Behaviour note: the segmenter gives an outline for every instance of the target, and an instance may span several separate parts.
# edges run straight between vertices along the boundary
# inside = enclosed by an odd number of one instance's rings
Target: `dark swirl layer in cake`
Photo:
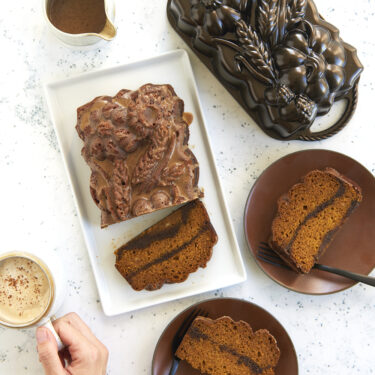
[[[200,267],[205,267],[212,254],[212,249],[217,240],[217,236],[203,204],[200,200],[195,200],[178,209],[162,220],[150,227],[116,251],[116,268],[135,290],[154,290],[159,288],[165,283],[173,283],[185,281],[190,273],[194,272]]]
[[[279,359],[280,353],[276,340],[266,329],[260,329],[254,333],[249,324],[243,321],[235,322],[229,317],[225,316],[215,320],[209,318],[199,317],[195,319],[177,350],[176,355],[181,359],[186,360],[189,364],[203,373],[212,375],[228,373],[238,375],[257,374],[272,375]]]
[[[315,170],[307,174],[301,183],[294,185],[286,195],[281,197],[278,202],[278,211],[272,223],[272,237],[270,241],[270,246],[291,266],[298,272],[308,273],[333,239],[335,234],[362,199],[361,190],[357,185],[332,168],[327,168],[323,171]]]

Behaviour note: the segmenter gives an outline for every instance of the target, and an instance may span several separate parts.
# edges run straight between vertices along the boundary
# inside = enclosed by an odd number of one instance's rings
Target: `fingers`
[[[95,337],[87,325],[79,318],[77,314],[71,313],[63,317],[54,321],[53,324],[54,328],[64,344],[65,344],[70,355],[70,358],[63,355],[63,352],[59,353],[62,360],[68,359],[67,364],[64,360],[66,374],[80,374],[101,375],[105,375],[108,358],[108,351],[104,345]],[[60,375],[60,373],[53,373],[53,375]]]
[[[39,359],[44,369],[46,375],[65,375],[66,373],[61,363],[60,358],[58,354],[56,341],[53,335],[48,328],[44,327],[39,327],[36,332],[37,346],[38,351],[39,355]]]
[[[63,320],[71,325],[81,332],[83,336],[84,336],[90,341],[97,344],[101,344],[100,342],[92,332],[91,330],[77,314],[73,312],[74,313],[69,313],[62,318],[55,320],[53,324],[58,323],[59,320]]]
[[[70,353],[73,350],[89,344],[89,340],[76,328],[71,324],[63,318],[53,321],[53,325],[57,333],[63,342],[69,349]]]
[[[53,324],[56,330],[56,327],[61,330],[60,326],[66,323],[72,326],[78,331],[89,341],[94,345],[98,347],[102,352],[105,352],[108,358],[108,353],[107,349],[96,337],[91,330],[84,322],[76,313],[69,313],[61,318],[54,321]],[[69,331],[68,333],[74,334],[74,331]],[[68,343],[65,344],[69,345]],[[63,338],[62,339],[64,342]]]

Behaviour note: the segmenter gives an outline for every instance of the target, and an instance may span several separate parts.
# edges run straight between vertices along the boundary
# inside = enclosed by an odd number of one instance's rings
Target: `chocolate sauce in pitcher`
[[[53,25],[60,30],[64,32],[73,34],[90,33],[100,33],[104,28],[106,21],[106,17],[104,0],[50,0],[47,7],[47,11],[48,17]]]

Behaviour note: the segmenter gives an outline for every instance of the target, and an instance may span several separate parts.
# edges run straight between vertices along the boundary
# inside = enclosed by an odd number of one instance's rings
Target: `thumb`
[[[66,375],[65,371],[62,366],[58,353],[56,340],[48,328],[44,327],[40,327],[36,329],[37,348],[39,355],[39,360],[43,366],[46,375]]]

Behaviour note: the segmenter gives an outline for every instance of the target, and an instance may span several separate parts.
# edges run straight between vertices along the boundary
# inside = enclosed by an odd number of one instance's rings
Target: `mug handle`
[[[55,338],[57,343],[58,351],[59,351],[65,348],[66,347],[57,333],[53,326],[52,321],[57,319],[53,316],[50,318],[49,318],[40,325],[41,327],[45,327],[49,329]]]

